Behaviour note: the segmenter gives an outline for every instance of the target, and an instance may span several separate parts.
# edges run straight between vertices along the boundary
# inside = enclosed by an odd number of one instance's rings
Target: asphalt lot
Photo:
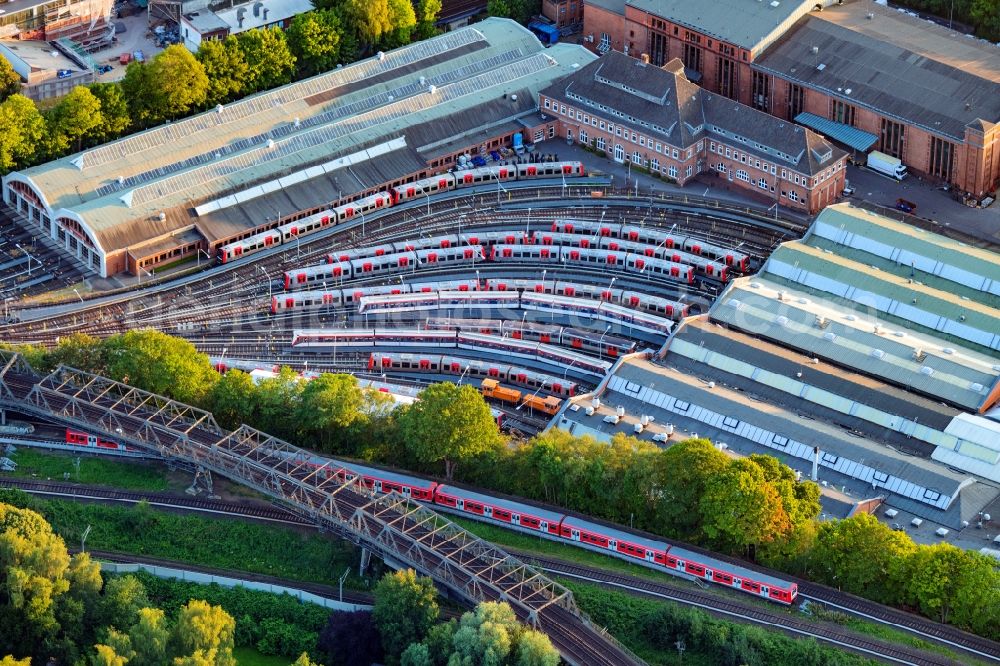
[[[117,42],[108,48],[96,52],[91,55],[99,64],[110,64],[114,67],[110,72],[98,76],[97,80],[101,82],[111,82],[120,80],[125,76],[126,66],[119,65],[119,58],[122,53],[132,53],[137,50],[142,50],[147,61],[153,56],[163,50],[156,46],[155,40],[147,36],[148,29],[147,16],[145,12],[119,19],[114,19],[114,23],[124,23],[127,32],[116,34]]]

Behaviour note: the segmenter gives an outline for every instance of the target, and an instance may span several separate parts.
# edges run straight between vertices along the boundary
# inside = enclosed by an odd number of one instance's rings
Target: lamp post
[[[207,260],[211,262],[211,255],[203,249],[199,248],[196,254],[197,266],[200,267],[200,259],[201,253],[205,255]]]
[[[78,297],[81,303],[85,301],[84,300],[76,288],[72,288],[72,290]]]
[[[611,329],[611,325],[609,324],[606,329],[604,333],[600,336],[598,344],[599,348],[599,358],[603,360],[603,348],[602,344],[604,338]]]
[[[457,386],[461,386],[462,383],[464,379],[464,377],[469,370],[471,366],[472,365],[466,365],[463,371],[457,384]]]
[[[526,226],[525,233],[526,239],[526,243],[528,238],[527,238],[530,234],[529,228],[530,224],[530,219],[531,207],[528,207],[527,210]]]

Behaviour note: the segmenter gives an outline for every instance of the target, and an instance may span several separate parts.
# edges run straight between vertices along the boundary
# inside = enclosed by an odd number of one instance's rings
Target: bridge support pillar
[[[368,548],[362,547],[359,568],[359,577],[363,577],[364,573],[367,569],[370,563],[371,557],[371,552]]]
[[[214,493],[213,480],[211,472],[203,467],[199,467],[196,471],[192,484],[185,492],[190,495],[194,496],[204,494],[210,499],[219,499],[219,496]]]
[[[0,409],[0,425],[7,425],[6,417],[6,413],[5,409]]]

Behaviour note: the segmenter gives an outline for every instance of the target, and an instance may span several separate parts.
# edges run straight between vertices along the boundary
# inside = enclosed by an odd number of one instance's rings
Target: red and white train
[[[654,569],[671,572],[722,586],[786,605],[792,604],[797,596],[797,584],[678,546],[526,503],[507,500],[407,475],[315,456],[302,460],[296,460],[291,463],[326,469],[328,476],[343,481],[360,477],[363,484],[377,493],[395,492],[418,501],[434,505],[442,510],[463,515],[483,522],[494,523],[554,540],[561,541],[638,563]]]
[[[473,379],[490,378],[547,394],[563,397],[574,397],[578,391],[578,384],[572,380],[553,376],[498,361],[491,361],[452,355],[444,355],[433,353],[400,353],[379,351],[371,354],[368,363],[369,372],[408,372],[451,375]]]
[[[113,441],[104,439],[94,435],[67,428],[65,432],[65,440],[66,444],[85,448],[109,450],[114,451],[140,453],[138,449]]]
[[[551,231],[572,234],[586,233],[601,238],[615,238],[670,249],[679,249],[694,255],[714,260],[743,273],[747,272],[750,266],[750,256],[735,249],[717,245],[695,236],[647,227],[637,227],[633,225],[606,222],[567,220],[563,220],[552,223]]]
[[[438,347],[462,349],[477,352],[494,352],[508,356],[552,364],[585,374],[602,377],[611,369],[612,361],[594,358],[563,347],[532,341],[461,331],[408,329],[303,329],[294,331],[291,346],[296,349],[319,349],[396,347]]]
[[[315,232],[410,200],[417,199],[442,191],[473,187],[484,183],[562,177],[581,177],[585,175],[583,163],[575,161],[488,166],[479,168],[465,169],[421,179],[361,198],[282,225],[278,227],[220,247],[217,256],[220,263],[225,263]]]

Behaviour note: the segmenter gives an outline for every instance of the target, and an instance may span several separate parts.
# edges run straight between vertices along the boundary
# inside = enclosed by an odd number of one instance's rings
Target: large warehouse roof
[[[755,60],[753,67],[818,89],[853,104],[863,105],[935,133],[963,140],[966,126],[977,121],[1000,123],[1000,48],[874,3],[853,2],[811,14]]]
[[[679,24],[688,26],[695,30],[749,50],[760,49],[784,31],[786,23],[795,20],[808,12],[817,4],[817,0],[786,0],[779,2],[752,0],[626,0],[626,4],[641,10]]]
[[[899,325],[885,325],[870,315],[816,296],[758,276],[734,281],[710,312],[713,319],[837,363],[972,410],[978,410],[986,403],[1000,376],[1000,369],[996,357],[943,343],[931,335],[912,332]]]
[[[360,188],[351,185],[367,179],[341,175],[333,184],[325,176],[336,171],[354,172],[373,162],[399,177],[423,167],[427,157],[445,142],[467,134],[471,144],[537,109],[537,91],[595,57],[579,46],[560,44],[546,50],[530,32],[509,20],[490,19],[476,25],[435,37],[293,84],[9,176],[30,183],[53,213],[65,208],[87,225],[107,252],[195,225],[209,239],[229,236],[261,222],[264,215],[241,203],[294,186],[301,200],[336,192],[339,184],[345,197]],[[238,193],[234,206],[196,207]],[[314,180],[322,184],[316,192],[304,192]],[[335,197],[312,199],[310,206],[321,205]]]

